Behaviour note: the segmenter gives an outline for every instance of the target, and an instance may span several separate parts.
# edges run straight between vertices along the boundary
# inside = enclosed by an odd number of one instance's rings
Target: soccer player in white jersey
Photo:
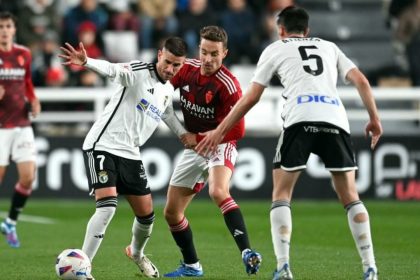
[[[83,144],[86,171],[91,191],[95,196],[96,204],[96,210],[88,223],[85,237],[82,249],[92,260],[98,250],[106,230],[117,208],[117,198],[118,194],[125,196],[131,207],[135,216],[132,228],[132,238],[131,243],[126,249],[126,255],[137,264],[140,270],[146,277],[153,278],[160,277],[157,269],[144,253],[144,249],[152,231],[155,216],[154,214],[151,193],[142,161],[139,147],[143,145],[156,129],[162,118],[179,137],[187,132],[173,113],[172,100],[174,89],[169,80],[177,73],[184,63],[188,45],[179,37],[171,37],[165,41],[162,49],[158,51],[158,63],[146,63],[138,61],[133,61],[129,63],[113,64],[103,60],[88,58],[82,42],[77,50],[67,43],[62,49],[63,53],[59,56],[64,59],[63,64],[68,65],[72,64],[84,66],[107,77],[119,85],[102,114],[92,127]],[[91,275],[87,279],[94,279]]]
[[[347,211],[348,223],[363,265],[363,279],[377,279],[378,272],[375,262],[368,212],[359,198],[355,183],[355,172],[357,168],[351,143],[349,125],[345,110],[336,90],[336,84],[338,75],[346,82],[350,82],[355,85],[368,112],[370,119],[366,126],[365,133],[371,136],[371,150],[375,147],[382,133],[381,124],[370,85],[366,78],[335,44],[318,38],[307,37],[309,16],[304,9],[291,6],[284,9],[279,15],[277,21],[280,39],[267,47],[261,55],[251,84],[247,92],[221,124],[201,141],[196,148],[197,152],[204,154],[212,152],[228,130],[257,103],[273,75],[278,75],[284,88],[282,95],[285,100],[285,104],[282,114],[284,121],[284,128],[281,132],[273,163],[273,190],[270,216],[272,237],[277,264],[273,279],[293,279],[289,263],[289,250],[292,227],[290,203],[294,186],[311,153],[318,154],[331,174],[336,193]]]

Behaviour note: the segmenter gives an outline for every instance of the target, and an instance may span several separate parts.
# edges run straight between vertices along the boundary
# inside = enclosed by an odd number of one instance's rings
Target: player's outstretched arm
[[[224,137],[231,128],[258,102],[265,88],[265,87],[255,82],[251,84],[246,93],[235,105],[229,113],[216,129],[202,134],[206,136],[198,144],[195,149],[195,151],[203,156],[206,156],[216,151],[217,145],[221,143]]]
[[[364,74],[358,69],[354,68],[348,72],[346,78],[355,85],[364,104],[368,112],[370,119],[365,128],[365,136],[371,136],[371,149],[373,150],[378,142],[380,138],[383,133],[382,125],[380,120],[372,90],[368,81]]]
[[[59,54],[60,59],[61,58],[65,60],[61,64],[66,65],[68,66],[72,64],[73,64],[81,66],[87,63],[87,55],[83,43],[79,42],[79,49],[77,50],[72,46],[68,43],[65,43],[65,45],[59,48],[62,50],[63,54]]]

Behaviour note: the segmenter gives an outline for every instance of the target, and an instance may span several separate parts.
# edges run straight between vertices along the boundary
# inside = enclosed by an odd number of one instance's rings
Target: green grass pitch
[[[1,235],[0,240],[0,279],[11,280],[58,279],[54,273],[55,258],[64,248],[81,248],[86,224],[94,209],[94,201],[69,201],[32,199],[25,210],[24,215],[48,217],[55,221],[51,224],[42,224],[22,220],[17,227],[22,246],[18,249],[9,248]],[[334,201],[296,201],[292,203],[293,226],[291,257],[292,270],[296,280],[333,279],[361,279],[361,264],[348,228],[345,213],[340,204]],[[193,229],[196,246],[205,274],[204,279],[270,279],[275,266],[275,259],[272,247],[269,220],[270,201],[237,201],[240,205],[246,220],[252,246],[263,255],[263,263],[257,276],[246,275],[240,256],[232,237],[228,233],[218,208],[206,199],[196,199],[190,206],[187,212],[187,216]],[[380,279],[420,279],[420,203],[416,202],[401,203],[392,201],[364,201],[370,213],[377,264],[380,270]],[[127,203],[121,197],[118,209],[93,264],[93,274],[97,280],[141,279],[136,266],[128,260],[124,253],[124,249],[131,239],[131,226],[133,217]],[[146,252],[162,274],[171,271],[178,266],[181,256],[169,232],[162,215],[163,203],[158,198],[155,202],[156,223],[152,237],[147,247]],[[0,203],[1,210],[6,211],[10,202],[3,199]]]

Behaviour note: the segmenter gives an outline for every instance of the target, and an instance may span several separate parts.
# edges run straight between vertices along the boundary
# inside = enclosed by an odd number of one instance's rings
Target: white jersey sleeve
[[[141,80],[141,76],[138,71],[140,70],[147,69],[148,64],[140,61],[134,61],[127,63],[111,63],[105,60],[103,60],[88,58],[85,66],[90,69],[110,79],[110,80],[123,86],[132,86]]]
[[[179,137],[183,134],[187,133],[187,131],[184,127],[181,122],[176,115],[173,106],[172,102],[170,102],[162,116],[162,119],[166,125],[170,128],[173,133]]]
[[[354,63],[334,44],[335,48],[337,52],[337,66],[339,74],[341,79],[345,84],[349,84],[349,82],[346,78],[347,73],[352,69],[356,67]]]

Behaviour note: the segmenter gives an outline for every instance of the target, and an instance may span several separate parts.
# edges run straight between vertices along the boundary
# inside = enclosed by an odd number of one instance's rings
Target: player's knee
[[[229,193],[224,190],[220,188],[213,188],[209,190],[209,195],[214,202],[218,204],[220,203],[225,199],[230,196]]]
[[[34,177],[28,176],[24,176],[26,177],[23,177],[19,179],[19,183],[21,187],[27,190],[31,190],[32,188],[32,184],[34,180]]]
[[[175,223],[182,219],[183,215],[183,213],[179,211],[175,210],[177,209],[165,207],[164,210],[164,214],[163,212],[166,221],[170,224],[174,224]]]

